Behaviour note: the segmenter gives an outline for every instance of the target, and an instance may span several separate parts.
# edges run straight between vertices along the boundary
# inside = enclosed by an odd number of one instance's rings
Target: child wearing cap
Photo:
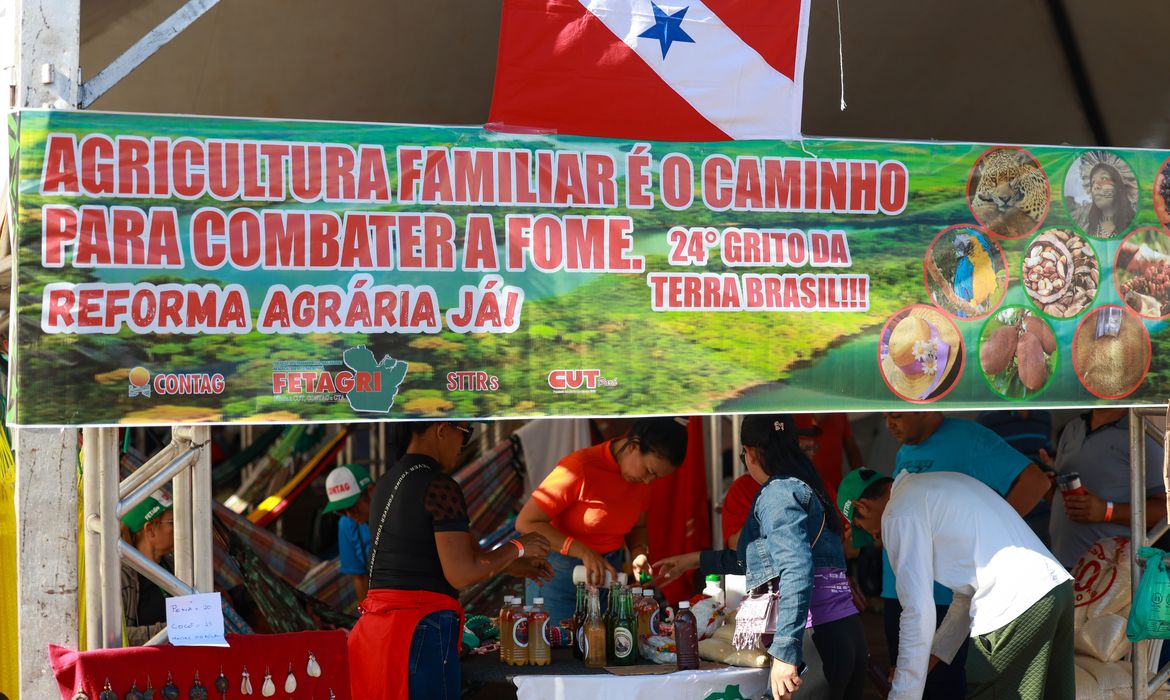
[[[331,471],[326,480],[328,503],[323,513],[337,512],[341,515],[338,530],[338,542],[341,573],[350,576],[353,581],[359,603],[365,598],[368,591],[368,564],[371,539],[368,522],[370,498],[374,488],[374,482],[365,468],[355,464],[348,464]]]
[[[123,516],[121,522],[125,529],[124,538],[151,561],[170,569],[168,558],[174,548],[174,523],[171,499],[161,491],[157,491]],[[125,638],[128,645],[141,646],[166,627],[165,603],[166,593],[154,583],[131,567],[123,565],[121,571],[121,588]]]

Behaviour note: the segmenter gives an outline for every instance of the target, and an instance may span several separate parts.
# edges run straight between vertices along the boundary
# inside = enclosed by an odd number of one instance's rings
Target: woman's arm
[[[780,595],[774,640],[768,651],[772,656],[786,663],[799,667],[802,662],[803,631],[806,623],[813,581],[812,549],[808,532],[809,510],[815,497],[807,487],[794,489],[783,483],[774,482],[761,492],[757,505],[765,546],[779,578]]]
[[[606,572],[615,577],[617,573],[613,566],[600,554],[581,542],[573,539],[566,553],[564,547],[567,537],[551,525],[551,517],[531,498],[522,508],[515,525],[518,532],[539,534],[547,540],[551,550],[565,553],[569,556],[581,559],[586,568],[587,581],[592,585],[602,585],[605,581]]]
[[[653,570],[649,562],[648,534],[646,521],[648,516],[643,512],[635,525],[627,535],[625,540],[631,556],[631,565],[636,583],[640,579],[641,573],[652,574]]]
[[[445,579],[456,589],[462,589],[487,579],[503,571],[519,558],[520,550],[510,542],[488,552],[480,551],[475,541],[467,531],[434,532],[438,552]],[[524,556],[542,558],[549,552],[548,540],[538,533],[529,533],[521,536],[520,541],[524,548]]]

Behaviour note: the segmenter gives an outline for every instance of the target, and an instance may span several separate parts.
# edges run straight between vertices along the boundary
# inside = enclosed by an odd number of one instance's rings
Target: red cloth
[[[727,544],[731,536],[741,531],[749,514],[753,501],[762,486],[749,474],[743,474],[733,482],[724,499],[721,520],[724,543]]]
[[[650,507],[647,514],[649,546],[652,558],[656,560],[666,557],[710,548],[710,516],[706,476],[706,465],[702,418],[690,417],[688,424],[687,453],[681,466],[670,475],[653,481]],[[662,587],[663,594],[670,603],[689,598],[691,593],[689,580],[678,580]]]
[[[230,647],[180,647],[169,645],[96,650],[80,652],[55,645],[49,645],[49,658],[63,700],[70,700],[83,689],[91,700],[98,698],[107,677],[118,698],[122,698],[136,681],[139,692],[145,690],[148,677],[155,689],[154,697],[159,698],[169,672],[184,699],[193,685],[196,671],[210,699],[219,697],[214,684],[222,668],[228,682],[228,698],[240,697],[241,672],[246,668],[249,672],[255,697],[260,697],[266,669],[270,672],[279,697],[290,697],[283,689],[291,665],[298,691],[291,697],[328,698],[331,689],[338,700],[349,700],[351,696],[345,632],[339,630],[267,635],[225,635]],[[308,655],[311,651],[321,668],[321,676],[314,678],[307,674]]]
[[[686,84],[725,96],[726,103],[734,106],[725,119],[709,119],[661,75],[606,24],[577,0],[504,0],[489,127],[517,127],[555,133],[675,141],[729,140],[728,123],[760,120],[745,73],[730,82],[718,66],[740,64],[724,55],[709,71],[689,72]],[[707,0],[705,6],[743,42],[743,51],[763,60],[779,81],[792,80],[798,84],[789,101],[772,113],[774,123],[794,108],[799,122],[801,36],[807,36],[807,24],[802,23],[803,0]],[[687,50],[676,44],[670,58]]]
[[[349,637],[348,644],[350,659],[350,684],[354,697],[363,700],[398,700],[409,696],[409,652],[415,628],[427,614],[450,609],[459,615],[461,631],[465,614],[456,599],[439,593],[417,590],[374,589],[370,591],[360,607],[362,615]]]

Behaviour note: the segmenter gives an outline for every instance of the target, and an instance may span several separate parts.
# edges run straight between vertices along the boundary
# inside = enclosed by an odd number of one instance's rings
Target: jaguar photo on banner
[[[263,120],[27,110],[14,116],[15,317],[11,327],[11,423],[22,426],[260,422],[962,408],[1157,404],[1170,394],[1170,184],[1167,151],[1040,146],[829,140],[674,143],[492,132],[481,128]]]

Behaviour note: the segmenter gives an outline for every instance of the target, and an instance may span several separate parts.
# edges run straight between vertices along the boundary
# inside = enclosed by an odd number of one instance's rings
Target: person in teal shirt
[[[371,542],[370,530],[368,525],[370,500],[374,487],[374,482],[365,468],[355,464],[348,464],[331,471],[326,480],[328,503],[323,513],[338,512],[341,516],[338,528],[339,557],[341,573],[350,576],[353,581],[359,603],[364,599],[368,590],[368,565]]]
[[[945,417],[939,412],[891,412],[885,414],[887,429],[902,446],[897,453],[893,478],[905,471],[916,473],[944,471],[966,474],[982,482],[1004,497],[1021,516],[1029,512],[1049,491],[1051,482],[1047,474],[1027,457],[1013,448],[993,431],[973,421]],[[966,642],[950,664],[938,663],[928,676],[923,700],[964,697],[966,690],[965,664],[966,648]],[[894,575],[887,556],[883,555],[883,579],[882,592],[886,636],[892,664],[897,662],[898,634],[902,607],[897,598]],[[952,600],[952,592],[936,582],[934,589],[935,604],[938,608],[938,620],[942,620]],[[854,529],[854,545],[860,536],[864,540],[869,536]]]

